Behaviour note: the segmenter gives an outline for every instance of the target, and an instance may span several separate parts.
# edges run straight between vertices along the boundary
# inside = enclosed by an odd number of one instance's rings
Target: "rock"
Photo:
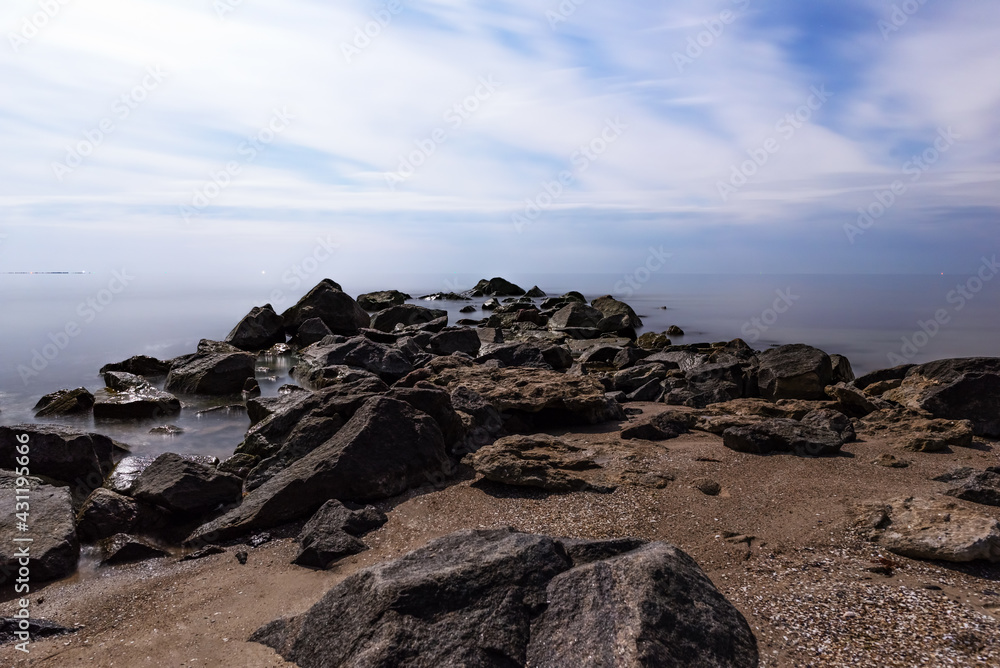
[[[101,565],[110,565],[140,561],[169,556],[167,552],[157,547],[145,539],[123,533],[119,533],[100,541]]]
[[[981,504],[993,506],[1000,506],[1000,467],[990,467],[982,471],[966,467],[964,467],[932,479],[936,481],[956,484],[945,491],[946,495]]]
[[[327,441],[248,494],[240,506],[203,526],[188,539],[191,543],[206,535],[215,534],[217,540],[223,540],[256,530],[269,528],[308,515],[329,499],[368,501],[391,497],[443,475],[451,468],[440,428],[431,417],[401,401],[385,397],[374,397],[367,400],[343,427]]]
[[[993,518],[965,508],[955,503],[939,499],[924,499],[911,497],[894,499],[884,504],[868,504],[862,507],[857,525],[861,533],[891,552],[911,558],[957,562],[984,560],[994,563],[1000,562],[1000,524]]]
[[[76,628],[68,628],[45,619],[31,618],[26,619],[13,617],[0,617],[0,645],[12,643],[16,641],[20,643],[26,640],[19,632],[27,632],[29,642],[37,642],[44,638],[70,634],[76,632]]]
[[[477,355],[481,345],[480,337],[475,330],[467,328],[441,330],[430,339],[430,350],[437,355],[449,355],[455,352],[463,352],[473,356]]]
[[[117,371],[129,373],[149,378],[156,378],[165,377],[169,372],[172,362],[170,361],[163,361],[144,355],[134,356],[122,362],[104,365],[99,372],[102,375],[110,371]]]
[[[632,393],[653,381],[662,382],[667,378],[667,366],[660,364],[642,364],[615,373],[611,379],[613,390],[627,393]]]
[[[670,665],[757,666],[757,646],[751,630],[739,612],[725,600],[691,558],[673,546],[662,543],[642,544],[634,550],[630,541],[566,541],[505,530],[458,531],[394,561],[371,566],[345,578],[302,616],[273,621],[256,631],[249,639],[272,647],[284,658],[304,668],[331,666],[403,666],[419,656],[421,666],[666,666]],[[587,556],[607,558],[586,561]]]
[[[234,555],[236,559],[241,565],[245,565],[248,561],[248,553],[245,551],[237,551]]]
[[[245,382],[241,394],[244,401],[261,396],[261,389],[259,383],[256,378],[248,378]]]
[[[676,325],[672,325],[668,327],[665,333],[668,336],[683,337],[685,334],[681,328]]]
[[[324,279],[294,305],[281,314],[285,330],[293,336],[304,322],[312,318],[320,318],[334,334],[349,336],[356,335],[359,329],[370,326],[370,318],[354,299],[342,291],[339,285],[329,279]]]
[[[363,309],[370,312],[380,311],[390,307],[404,304],[408,299],[412,299],[411,295],[395,290],[389,290],[367,293],[358,295],[357,300],[358,305]]]
[[[869,395],[862,391],[843,382],[825,388],[825,393],[832,399],[836,401],[840,410],[847,415],[851,417],[861,418],[881,408],[889,407],[887,403]]]
[[[155,460],[152,456],[134,456],[130,455],[121,459],[108,477],[105,487],[120,494],[131,495],[136,481],[141,473]],[[185,459],[197,462],[214,468],[218,463],[217,458],[201,455],[180,455]]]
[[[792,344],[769,349],[759,354],[758,382],[761,396],[772,401],[783,398],[794,399],[825,399],[824,388],[832,382],[832,364],[829,356],[821,350],[802,344]]]
[[[431,309],[421,306],[408,304],[398,305],[380,311],[373,316],[371,322],[371,328],[385,332],[391,332],[399,328],[405,328],[410,326],[428,323],[447,315],[447,311],[439,309]]]
[[[674,411],[666,411],[634,422],[622,429],[621,434],[621,439],[639,439],[657,441],[671,439],[688,432],[694,421],[693,415]]]
[[[884,398],[897,402],[909,408],[926,411],[936,418],[951,420],[970,420],[975,435],[993,438],[1000,438],[1000,358],[979,357],[941,360],[909,368],[899,388],[885,393]]]
[[[531,436],[508,436],[481,448],[464,460],[488,480],[515,486],[534,487],[555,492],[564,492],[584,490],[590,486],[586,480],[575,473],[583,470],[600,468],[586,451],[559,438],[539,434]]]
[[[387,520],[385,514],[370,506],[360,510],[350,510],[337,500],[328,500],[305,525],[298,537],[301,549],[293,563],[304,566],[321,569],[326,569],[335,561],[345,556],[358,553],[368,548],[358,537],[383,525]]]
[[[972,446],[973,436],[972,424],[967,421],[955,421],[939,419],[929,419],[903,408],[879,409],[858,422],[858,430],[861,434],[894,440],[901,449],[917,452],[938,452],[946,449],[950,446],[967,447]]]
[[[841,436],[835,432],[784,418],[770,418],[754,424],[728,428],[723,434],[723,444],[732,450],[754,454],[766,454],[774,452],[786,452],[801,456],[814,456],[833,455],[839,452],[843,444]]]
[[[542,298],[546,297],[546,293],[537,286],[534,286],[525,293],[525,296],[532,298]]]
[[[179,456],[173,453],[166,453],[157,457],[138,477],[132,490],[132,498],[162,507],[183,516],[196,516],[239,501],[242,495],[243,481],[236,476],[219,472],[214,468]]]
[[[596,328],[605,315],[598,309],[579,302],[572,302],[561,308],[552,315],[549,320],[549,328]]]
[[[693,480],[691,486],[709,496],[717,496],[721,491],[721,485],[717,482],[709,478],[704,477]]]
[[[37,484],[30,481],[28,486],[17,487],[12,478],[9,483],[0,488],[0,507],[6,510],[0,514],[0,534],[6,538],[0,544],[0,584],[13,580],[21,567],[26,567],[30,573],[29,577],[32,584],[63,578],[70,575],[76,570],[79,558],[80,548],[75,528],[71,494],[68,488]],[[27,491],[30,505],[28,522],[30,534],[17,529],[24,519],[17,517],[15,511],[19,490],[22,495]],[[14,542],[14,538],[22,536],[31,537],[32,543]],[[26,565],[21,562],[24,547],[30,548]],[[32,457],[32,472],[36,472]]]
[[[670,339],[664,334],[652,332],[646,332],[637,338],[636,343],[639,347],[648,350],[657,351],[671,345]]]
[[[171,425],[163,425],[151,428],[148,433],[156,435],[173,436],[184,433],[184,429],[178,426],[170,424]]]
[[[844,443],[850,442],[856,440],[856,433],[852,422],[846,415],[838,411],[830,409],[816,409],[808,413],[802,418],[800,423],[829,430],[838,434]]]
[[[73,390],[63,389],[43,396],[34,407],[36,417],[46,417],[87,413],[94,407],[94,397],[84,386]]]
[[[306,320],[302,322],[291,341],[294,346],[299,349],[304,348],[319,342],[329,336],[334,336],[334,334],[322,319],[315,317]]]
[[[610,295],[607,295],[596,298],[591,301],[591,305],[602,313],[606,318],[614,316],[625,315],[627,318],[627,324],[634,328],[641,327],[643,323],[639,317],[629,305],[614,298]]]
[[[106,488],[97,488],[85,501],[76,515],[77,533],[80,539],[86,542],[93,542],[122,533],[135,533],[144,534],[158,531],[167,525],[169,518],[163,510],[140,502]]]
[[[528,367],[546,369],[565,369],[572,366],[572,355],[565,347],[543,342],[522,342],[514,343],[487,345],[481,348],[481,353],[477,360],[482,363],[492,360],[496,360],[502,363],[504,367]]]
[[[612,360],[612,364],[619,369],[623,369],[631,367],[644,359],[650,354],[650,352],[634,346],[626,346],[619,351]]]
[[[849,383],[855,380],[855,376],[849,360],[847,357],[837,354],[830,354],[832,374],[832,383]]]
[[[192,394],[227,395],[240,393],[247,379],[255,376],[255,355],[240,350],[229,344],[204,340],[199,341],[198,350],[195,354],[178,358],[168,372],[165,391]]]
[[[414,408],[432,417],[441,430],[446,446],[450,451],[464,439],[465,435],[464,424],[452,405],[451,396],[448,391],[429,384],[422,384],[414,388],[395,387],[384,396],[405,402]]]
[[[262,307],[253,307],[249,313],[240,321],[226,337],[224,341],[237,348],[251,352],[255,352],[266,349],[277,343],[285,343],[286,338],[282,318],[275,312],[270,304],[266,304]]]
[[[626,400],[633,402],[658,402],[663,398],[665,390],[662,382],[657,380],[651,380],[641,387],[626,395]]]
[[[902,379],[894,379],[890,380],[880,381],[871,384],[864,388],[864,392],[870,396],[880,396],[889,391],[890,390],[898,388],[902,383]]]
[[[157,389],[144,378],[133,374],[112,371],[104,374],[105,382],[108,388],[97,392],[93,409],[94,419],[149,419],[172,416],[180,413],[181,403],[176,397],[169,393]]]
[[[249,474],[260,462],[260,458],[255,456],[244,453],[236,453],[220,463],[217,468],[220,472],[233,474],[242,479],[246,479]]]
[[[347,340],[342,343],[327,344],[322,341],[298,352],[298,363],[292,371],[292,377],[308,384],[317,389],[339,382],[351,382],[362,378],[356,374],[352,375],[336,368],[331,371],[326,371],[332,367],[346,366],[367,371],[390,383],[402,378],[413,370],[412,362],[398,349],[389,345],[374,342],[359,336]]]
[[[460,310],[461,313],[472,313],[476,311],[478,309],[473,305],[469,305],[462,307]]]
[[[877,370],[856,378],[854,381],[855,386],[860,389],[865,389],[876,383],[881,382],[897,380],[901,382],[909,370],[915,366],[915,364],[904,364],[893,368]]]
[[[195,550],[181,557],[179,561],[189,561],[196,560],[217,554],[222,554],[227,551],[221,546],[211,544],[205,547]]]
[[[695,408],[703,408],[709,405],[756,394],[756,382],[755,369],[750,363],[738,361],[701,364],[688,369],[682,378],[677,378],[669,381],[669,390],[663,401],[672,405],[683,405]],[[658,355],[652,355],[646,360],[655,359]]]
[[[470,292],[471,296],[475,297],[482,296],[494,296],[498,297],[511,296],[520,296],[525,294],[524,290],[518,286],[502,278],[497,277],[487,280],[482,278]]]
[[[902,460],[891,454],[887,453],[884,453],[871,462],[877,465],[888,468],[906,468],[910,465],[908,461]]]
[[[0,469],[16,470],[16,459],[19,455],[18,448],[23,444],[17,438],[27,436],[30,453],[30,469],[32,474],[46,476],[61,481],[71,483],[76,487],[89,486],[88,492],[101,484],[114,465],[115,443],[109,438],[99,434],[82,432],[71,428],[52,425],[28,424],[0,426]]]

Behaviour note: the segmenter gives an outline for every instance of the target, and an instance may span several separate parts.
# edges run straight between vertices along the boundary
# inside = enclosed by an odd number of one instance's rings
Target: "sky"
[[[0,271],[109,270],[124,264],[171,278],[228,279],[277,271],[336,247],[335,278],[390,272],[626,272],[659,254],[664,273],[971,273],[997,249],[1000,191],[1000,4],[992,0],[774,0],[641,2],[625,0],[323,2],[292,0],[4,0],[0,19]]]

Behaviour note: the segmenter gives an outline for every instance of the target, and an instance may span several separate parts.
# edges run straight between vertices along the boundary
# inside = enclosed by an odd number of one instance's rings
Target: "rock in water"
[[[447,311],[440,309],[430,309],[422,306],[406,304],[385,309],[374,314],[371,321],[371,328],[385,332],[393,332],[399,325],[403,328],[430,323],[442,317],[447,317]]]
[[[241,505],[200,528],[187,541],[193,542],[214,532],[215,540],[225,540],[254,530],[265,529],[306,516],[329,499],[365,501],[387,498],[444,476],[452,465],[447,456],[441,430],[431,417],[401,401],[384,397],[373,397],[365,402],[344,426],[327,441],[248,494]]]
[[[470,292],[471,296],[477,297],[482,296],[495,296],[499,297],[508,296],[520,296],[525,294],[524,290],[518,286],[500,277],[495,277],[488,280],[484,279],[480,280]]]
[[[34,407],[36,417],[45,417],[86,413],[92,409],[94,404],[94,397],[84,386],[73,390],[65,389],[43,396]]]
[[[604,317],[603,313],[598,309],[588,305],[577,302],[571,302],[557,311],[550,317],[549,328],[596,328]]]
[[[632,307],[625,303],[615,299],[610,294],[596,298],[591,301],[591,306],[599,310],[606,318],[614,316],[623,315],[627,316],[629,325],[633,327],[641,327],[643,323]]]
[[[831,384],[833,373],[830,357],[824,351],[802,344],[792,344],[769,349],[759,354],[758,384],[761,396],[772,401],[780,399],[826,399],[824,388]]]
[[[294,335],[302,323],[314,317],[320,318],[334,334],[350,336],[357,334],[359,329],[370,326],[370,317],[353,298],[343,292],[338,284],[329,279],[323,279],[319,284],[281,315],[285,329],[289,333]]]
[[[110,371],[103,374],[108,389],[99,391],[95,397],[94,414],[95,419],[143,419],[177,415],[181,409],[180,401],[171,394],[158,390],[143,377],[123,372]]]
[[[166,376],[170,369],[172,361],[162,361],[158,359],[143,355],[134,356],[120,363],[113,363],[105,365],[101,368],[99,373],[103,376],[106,372],[113,371],[124,372],[149,378],[158,378]]]
[[[757,643],[745,619],[717,590],[689,556],[664,543],[638,544],[634,541],[567,541],[503,530],[457,531],[397,560],[358,571],[333,588],[307,612],[297,617],[277,620],[257,630],[249,640],[262,643],[303,668],[342,666],[532,666],[576,667],[585,666],[757,666]]]
[[[178,514],[191,516],[211,511],[219,506],[238,502],[242,493],[243,481],[237,476],[219,472],[213,467],[181,457],[173,453],[166,453],[157,457],[138,477],[132,490],[132,495],[135,499],[160,506]]]
[[[266,304],[262,307],[254,307],[234,328],[225,338],[225,342],[243,350],[254,352],[266,349],[277,343],[284,343],[286,338],[282,318],[275,312],[270,304]]]
[[[202,339],[199,343],[197,353],[176,359],[166,379],[166,391],[192,394],[225,395],[240,393],[247,379],[255,376],[255,355],[240,350],[229,344]]]
[[[359,306],[365,310],[371,312],[379,311],[390,307],[404,304],[411,296],[396,290],[388,290],[362,294],[358,296],[357,301]]]

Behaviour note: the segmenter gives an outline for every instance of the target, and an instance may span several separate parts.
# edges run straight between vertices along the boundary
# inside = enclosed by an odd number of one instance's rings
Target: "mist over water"
[[[799,341],[849,358],[857,374],[894,365],[890,354],[918,363],[947,357],[1000,356],[1000,282],[985,281],[979,291],[960,298],[956,288],[967,285],[969,276],[867,275],[713,275],[643,274],[634,275],[608,274],[513,274],[504,276],[526,289],[536,284],[550,296],[577,289],[590,299],[608,293],[630,304],[644,319],[644,331],[662,331],[675,324],[686,332],[673,343],[725,341],[740,337],[757,349]],[[179,286],[165,279],[123,276],[127,285],[111,284],[114,274],[0,276],[0,342],[0,424],[34,421],[32,407],[41,395],[60,389],[83,386],[94,391],[104,386],[97,370],[105,364],[141,354],[165,359],[192,352],[201,338],[221,340],[253,306],[270,302],[279,313],[290,306],[324,276],[322,272],[311,275],[264,276],[252,281]],[[65,420],[121,439],[142,455],[169,451],[228,456],[242,439],[248,421],[245,414],[195,415],[200,410],[227,402],[222,400],[186,398],[183,414],[169,421],[187,430],[176,438],[150,435],[151,423],[94,425],[92,418]],[[459,309],[468,304],[480,305],[482,298],[469,302],[419,301],[423,294],[469,290],[483,276],[467,274],[333,276],[351,296],[374,290],[399,289],[415,297],[411,302],[448,310],[451,323],[465,317],[480,318],[484,313],[460,314]],[[286,361],[260,360],[271,368],[258,372],[266,396],[288,381]]]

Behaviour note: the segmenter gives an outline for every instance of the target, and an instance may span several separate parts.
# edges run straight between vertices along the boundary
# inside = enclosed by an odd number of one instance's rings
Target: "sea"
[[[1000,282],[984,271],[977,275],[807,275],[655,274],[641,268],[630,274],[523,274],[503,276],[526,289],[536,286],[552,297],[575,289],[589,298],[609,294],[631,305],[645,323],[639,333],[679,326],[685,335],[672,337],[674,343],[718,342],[741,338],[757,349],[802,342],[849,358],[856,375],[906,362],[919,363],[943,358],[1000,355]],[[85,387],[94,392],[104,385],[97,371],[105,364],[141,354],[166,359],[194,351],[200,338],[221,340],[253,306],[271,303],[279,312],[295,303],[322,275],[267,277],[242,283],[220,281],[217,285],[179,285],[167,280],[140,283],[110,273],[68,275],[0,275],[0,425],[36,422],[32,408],[42,395],[63,388]],[[183,413],[167,421],[185,430],[175,437],[148,433],[163,422],[95,423],[92,418],[61,418],[57,421],[106,434],[129,445],[135,455],[156,455],[166,451],[227,458],[241,441],[249,422],[244,412],[204,410],[227,403],[217,398],[185,398]],[[472,302],[425,301],[421,295],[468,290],[483,276],[447,274],[384,274],[361,277],[334,277],[350,295],[395,288],[414,296],[410,302],[448,310],[450,322],[479,314],[460,314],[459,309]],[[274,395],[289,379],[290,359],[260,359],[258,373],[264,395]]]

